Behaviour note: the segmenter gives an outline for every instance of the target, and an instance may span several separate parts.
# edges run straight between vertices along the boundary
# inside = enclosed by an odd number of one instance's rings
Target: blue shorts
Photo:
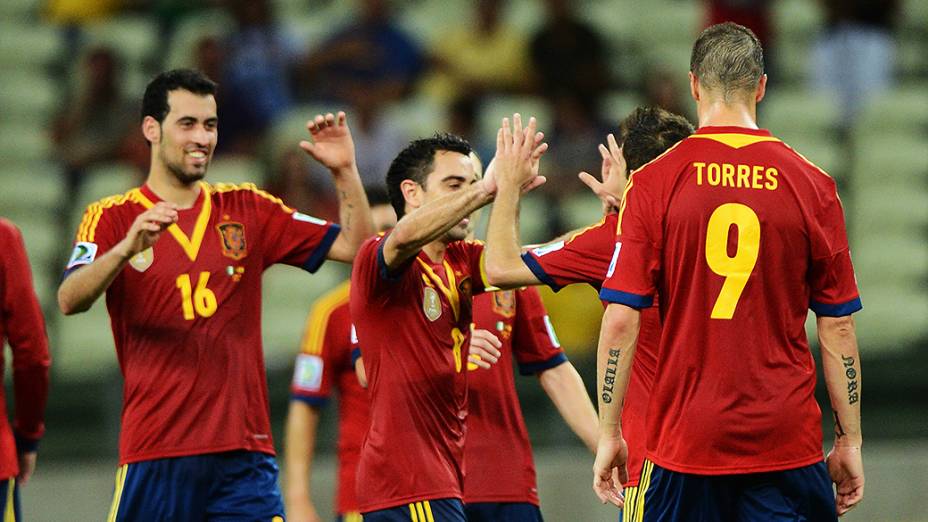
[[[8,520],[15,522],[22,520],[21,513],[21,509],[19,492],[19,488],[14,477],[6,480],[0,481],[0,509],[0,516],[4,522]]]
[[[463,504],[459,499],[449,499],[427,500],[387,509],[363,513],[363,522],[467,522],[464,511]]]
[[[495,503],[471,503],[465,505],[465,511],[468,522],[544,522],[539,507],[530,503],[501,502]]]
[[[624,521],[659,522],[670,521],[703,522],[730,521],[837,522],[836,508],[831,480],[823,461],[809,466],[784,471],[715,476],[697,475],[666,470],[646,460],[636,498],[626,497],[626,502],[635,504],[631,509],[636,511],[633,519],[627,512]]]
[[[107,521],[159,522],[164,520],[179,521],[228,521],[259,520],[273,522],[284,522],[284,507],[278,485],[278,468],[273,456],[258,452],[234,451],[221,453],[161,459],[131,463],[120,467],[117,473],[114,497]]]

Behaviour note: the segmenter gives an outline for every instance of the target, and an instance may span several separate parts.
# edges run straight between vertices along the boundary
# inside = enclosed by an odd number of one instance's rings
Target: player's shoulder
[[[476,254],[478,255],[483,252],[485,245],[483,241],[475,239],[465,239],[463,240],[453,242],[448,245],[448,252],[454,252],[460,255],[467,256]]]
[[[110,211],[118,211],[127,208],[131,208],[133,204],[138,205],[140,204],[141,193],[139,188],[133,188],[123,193],[110,195],[94,201],[87,205],[88,212],[92,209],[97,209],[103,212]]]
[[[698,142],[694,141],[694,134],[683,139],[672,145],[663,152],[651,160],[629,174],[630,178],[634,176],[638,180],[655,175],[658,173],[667,173],[672,169],[690,161],[692,156],[693,148],[698,146]]]
[[[836,185],[835,180],[823,169],[784,141],[779,141],[777,145],[785,158],[797,167],[796,171],[800,172],[807,180],[817,188],[825,190],[829,192],[834,192]]]
[[[17,226],[11,221],[5,218],[0,217],[0,235],[5,239],[12,237],[17,237],[21,234]]]
[[[293,212],[293,209],[289,207],[278,197],[260,188],[255,184],[250,182],[238,183],[230,183],[218,182],[216,183],[205,183],[207,189],[214,200],[219,199],[225,200],[227,199],[252,202],[260,204],[266,204],[278,206],[288,212]]]

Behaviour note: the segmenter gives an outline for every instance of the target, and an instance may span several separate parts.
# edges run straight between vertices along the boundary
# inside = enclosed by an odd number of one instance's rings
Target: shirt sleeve
[[[810,236],[812,261],[809,273],[810,295],[810,307],[817,315],[838,317],[852,314],[862,309],[861,302],[849,250],[843,209],[832,180],[822,201],[820,209],[811,225]]]
[[[19,451],[34,451],[45,430],[44,419],[48,391],[50,359],[45,325],[40,306],[32,284],[32,276],[22,237],[16,227],[0,222],[0,235],[4,253],[0,260],[0,289],[2,301],[2,327],[0,331],[5,332],[12,352],[15,401],[15,413],[13,427]]]
[[[540,281],[555,291],[573,283],[587,283],[599,289],[605,277],[611,258],[616,222],[615,217],[609,216],[598,223],[578,232],[566,240],[554,242],[528,251],[522,254],[522,259],[526,265]]]
[[[92,263],[95,259],[106,253],[125,237],[131,223],[126,224],[117,214],[112,204],[106,199],[90,204],[86,209],[76,234],[72,249],[72,253],[66,266],[63,278],[81,266]]]
[[[383,253],[383,247],[388,235],[378,235],[367,240],[361,245],[354,259],[351,280],[352,292],[364,302],[369,300],[388,301],[392,296],[399,295],[405,292],[411,278],[416,276],[415,255],[392,271],[388,270]]]
[[[480,241],[465,240],[464,245],[468,251],[470,267],[470,274],[472,274],[472,296],[479,294],[484,292],[488,286],[485,267],[485,244]]]
[[[650,186],[654,177],[648,175],[649,171],[646,167],[632,175],[618,217],[617,232],[612,256],[600,294],[602,301],[622,304],[638,309],[652,307],[660,266],[661,252],[660,211],[654,187]]]
[[[516,313],[513,323],[512,347],[519,369],[520,374],[525,375],[537,374],[566,362],[567,358],[560,346],[552,324],[537,289],[532,286],[515,291],[516,307]]]
[[[264,260],[266,267],[279,262],[301,268],[311,273],[316,271],[323,263],[340,230],[339,225],[293,210],[274,197],[257,190],[254,194],[264,219],[264,235],[266,247]]]
[[[313,406],[322,406],[326,404],[331,394],[331,390],[339,364],[338,358],[339,354],[344,355],[350,342],[350,334],[343,328],[339,328],[338,320],[345,320],[346,314],[337,314],[323,303],[317,303],[309,314],[301,343],[301,352],[296,358],[291,386],[291,399],[305,402]]]

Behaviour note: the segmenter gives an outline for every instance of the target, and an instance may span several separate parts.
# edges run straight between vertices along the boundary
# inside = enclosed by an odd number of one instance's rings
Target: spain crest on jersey
[[[220,235],[222,248],[224,256],[237,260],[242,259],[247,256],[247,247],[246,243],[244,225],[236,222],[222,222],[217,227]]]
[[[516,303],[514,291],[510,290],[493,292],[492,308],[493,312],[504,317],[509,318],[513,317],[515,314]]]

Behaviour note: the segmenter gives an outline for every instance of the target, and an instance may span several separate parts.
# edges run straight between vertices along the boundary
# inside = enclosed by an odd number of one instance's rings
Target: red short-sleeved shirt
[[[514,502],[539,504],[532,451],[514,383],[513,355],[521,374],[532,376],[568,361],[557,339],[537,289],[529,287],[518,290],[488,292],[474,297],[474,328],[492,331],[502,343],[500,360],[488,370],[469,363],[467,436],[465,446],[466,470],[464,484],[464,503],[491,502]]]
[[[808,308],[821,315],[846,316],[861,308],[847,243],[843,213],[833,180],[766,131],[732,127],[705,127],[632,175],[620,217],[616,264],[600,294],[604,300],[639,308],[649,306],[653,293],[660,293],[664,327],[659,351],[657,372],[648,411],[648,457],[660,466],[677,471],[704,474],[730,474],[783,470],[822,461],[821,413],[814,398],[815,370],[804,329]]]
[[[389,273],[382,256],[383,236],[377,236],[364,243],[357,254],[352,272],[350,304],[353,323],[363,350],[371,403],[371,425],[363,445],[358,472],[358,497],[362,513],[429,499],[462,498],[465,422],[467,411],[466,361],[472,313],[472,295],[483,290],[484,285],[480,270],[481,243],[460,241],[449,244],[442,260],[435,262],[422,252],[393,273]]]
[[[369,425],[369,403],[366,390],[359,384],[354,368],[356,346],[350,320],[349,299],[349,285],[347,281],[318,299],[308,317],[301,345],[301,352],[297,357],[291,388],[292,398],[318,407],[326,404],[334,388],[338,395],[338,441],[337,446],[338,470],[336,509],[339,514],[358,511],[356,492],[356,475],[361,446]]]
[[[610,214],[598,223],[579,232],[568,239],[533,249],[523,254],[523,260],[538,279],[556,291],[569,284],[586,283],[599,289],[605,278],[614,254],[616,239],[617,214]],[[623,485],[629,487],[638,485],[646,451],[646,410],[655,371],[657,351],[661,333],[660,317],[656,306],[642,310],[639,338],[622,414],[623,434],[629,447],[629,459],[627,465],[629,480]]]
[[[120,463],[242,449],[274,454],[268,412],[267,390],[260,331],[262,272],[270,265],[281,262],[313,271],[320,266],[337,235],[339,226],[299,213],[248,183],[240,186],[200,183],[200,195],[192,208],[179,211],[178,223],[170,226],[152,248],[132,258],[105,292],[118,358],[124,378]],[[89,263],[121,241],[136,217],[160,199],[146,186],[90,204],[80,225],[68,271]]]

